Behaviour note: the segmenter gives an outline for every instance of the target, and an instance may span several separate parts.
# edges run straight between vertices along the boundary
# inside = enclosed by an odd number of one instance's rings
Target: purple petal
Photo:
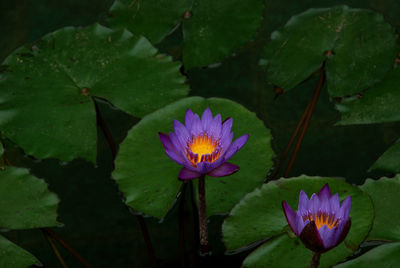
[[[282,205],[284,212],[285,216],[290,227],[295,234],[296,234],[297,229],[296,226],[296,214],[293,210],[287,203],[286,201],[282,201]]]
[[[212,177],[221,177],[230,175],[238,171],[239,169],[240,168],[236,165],[229,163],[224,163],[207,174],[208,175]]]
[[[247,141],[249,136],[250,135],[246,134],[237,139],[231,144],[229,148],[226,152],[224,156],[225,161],[229,160],[234,154],[242,148]]]
[[[201,119],[203,128],[203,131],[207,131],[213,120],[213,118],[211,110],[209,108],[205,108],[207,109],[203,112]]]
[[[173,151],[167,150],[165,150],[166,153],[172,160],[181,165],[185,165],[185,159],[180,155],[182,154],[179,154]]]
[[[222,128],[221,119],[221,115],[219,114],[218,113],[212,121],[207,131],[215,140],[219,139],[221,134]]]
[[[303,229],[310,221],[308,219],[305,221],[303,220],[302,215],[300,215],[297,211],[296,218],[296,228],[297,228],[295,233],[296,233],[297,236],[299,236]]]
[[[173,144],[169,136],[163,133],[159,132],[159,137],[163,146],[165,150],[173,151],[176,152],[177,150],[175,146]]]
[[[194,114],[193,113],[190,109],[187,109],[185,116],[185,125],[188,131],[190,131],[192,128]]]
[[[310,200],[309,211],[310,209],[312,214],[316,214],[318,211],[320,207],[320,201],[318,195],[314,193],[311,197]]]
[[[233,137],[233,133],[229,133],[229,134],[225,136],[221,136],[220,142],[221,148],[221,155],[224,155],[225,153],[229,148],[232,142]]]
[[[185,150],[186,144],[183,139],[179,138],[174,132],[170,132],[169,135],[169,137],[172,143],[176,149],[178,151],[183,152]]]
[[[349,219],[343,224],[343,228],[340,228],[338,231],[338,237],[336,241],[335,246],[339,244],[344,240],[348,233],[350,229],[351,225],[351,218],[347,218]]]
[[[328,184],[327,182],[319,192],[318,195],[320,200],[326,199],[330,200],[328,199],[332,196],[331,195],[330,189]]]
[[[299,196],[299,199],[298,210],[301,215],[305,215],[309,213],[306,212],[309,210],[309,200],[307,195],[302,189]]]
[[[323,225],[318,231],[322,241],[325,248],[330,248],[335,245],[336,240],[335,237],[336,229],[338,228],[333,228],[331,231],[327,225]]]
[[[215,166],[208,162],[201,162],[197,164],[197,172],[199,172],[201,174],[206,174],[211,171],[211,170],[215,168]]]
[[[181,180],[191,180],[200,177],[201,175],[200,173],[190,170],[184,167],[180,170],[178,177]]]
[[[223,138],[230,135],[231,131],[233,120],[232,118],[229,118],[225,120],[222,124],[222,125],[221,139],[225,139]]]
[[[190,139],[191,138],[189,133],[184,125],[180,122],[176,120],[173,121],[175,133],[177,136],[181,141],[181,143],[187,143]]]
[[[311,221],[305,226],[299,236],[302,241],[305,245],[305,246],[315,252],[320,252],[324,250],[325,248],[317,228],[314,221]]]
[[[196,114],[194,114],[192,123],[191,128],[192,129],[188,129],[191,135],[196,137],[203,133],[203,129],[201,121],[198,115]]]
[[[340,206],[339,215],[337,215],[346,221],[349,216],[349,213],[351,208],[351,204],[352,196],[348,196],[342,203],[341,208]]]
[[[337,193],[330,198],[330,203],[331,213],[336,214],[334,215],[338,215],[340,207],[340,202],[338,193]]]

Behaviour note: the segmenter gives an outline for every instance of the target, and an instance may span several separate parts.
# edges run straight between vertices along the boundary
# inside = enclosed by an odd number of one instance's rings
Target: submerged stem
[[[320,260],[321,253],[317,252],[314,252],[313,255],[312,260],[310,264],[310,268],[318,268]]]
[[[208,231],[207,220],[206,205],[205,180],[205,176],[204,174],[199,177],[198,185],[199,211],[199,224],[200,246],[200,252],[202,255],[206,255],[209,253],[208,238]]]
[[[44,229],[41,229],[42,232],[46,238],[53,251],[60,263],[63,268],[68,268],[68,267],[65,261],[62,257],[61,254],[58,249],[56,245],[54,240],[53,239],[50,235],[51,234],[47,233]]]
[[[295,146],[295,148],[293,152],[289,162],[284,174],[284,177],[288,177],[295,160],[298,152],[306,131],[307,129],[317,101],[319,95],[322,88],[324,84],[325,78],[325,62],[324,62],[321,67],[319,80],[311,102],[309,108],[307,105],[307,113],[302,130]]]

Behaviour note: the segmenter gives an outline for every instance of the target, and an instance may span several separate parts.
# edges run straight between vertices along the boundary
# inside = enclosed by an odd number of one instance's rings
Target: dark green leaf
[[[57,196],[49,191],[46,184],[43,180],[36,178],[29,174],[26,169],[9,167],[4,170],[0,171],[0,227],[10,229],[24,229],[44,227],[55,226],[60,225],[57,221],[57,209],[59,201]]]
[[[221,0],[217,1],[209,0],[165,0],[161,1],[151,0],[116,0],[110,11],[112,17],[108,20],[112,27],[122,28],[126,27],[134,33],[141,34],[147,37],[154,43],[158,43],[179,24],[183,22],[183,60],[186,69],[208,65],[222,60],[232,54],[249,40],[254,37],[262,19],[263,4],[261,0],[250,0],[246,1],[236,0]]]
[[[262,19],[262,13],[263,5],[260,0],[250,0],[246,1],[238,0],[221,0],[217,1],[211,0],[195,0],[192,11],[192,17],[184,21],[183,28],[184,43],[183,54],[184,67],[187,69],[194,67],[205,66],[211,63],[220,61],[233,52],[254,36]]]
[[[371,167],[370,170],[374,170],[376,169],[388,171],[395,173],[400,173],[400,140],[399,140],[386,151],[384,153]]]
[[[333,194],[338,192],[341,200],[350,195],[352,196],[352,201],[350,215],[352,222],[352,226],[348,235],[344,243],[324,255],[323,262],[327,265],[331,265],[336,263],[352,253],[360,244],[364,239],[372,225],[373,215],[373,207],[370,199],[367,194],[339,179],[315,177],[309,177],[304,175],[296,178],[286,179],[282,179],[265,184],[260,188],[245,196],[232,210],[230,215],[225,221],[223,225],[223,237],[228,250],[234,250],[266,238],[282,234],[284,235],[262,246],[253,253],[245,262],[252,263],[250,267],[258,267],[263,263],[267,267],[266,262],[275,264],[277,268],[280,261],[277,253],[281,247],[292,247],[293,259],[300,258],[304,253],[304,246],[299,244],[296,237],[295,240],[289,239],[285,233],[288,225],[282,208],[281,201],[286,200],[293,209],[297,211],[298,200],[300,191],[304,190],[310,197],[312,193],[318,193],[324,184],[328,183]]]
[[[311,9],[290,19],[283,29],[272,33],[271,37],[272,41],[267,45],[266,54],[268,61],[268,78],[271,83],[281,87],[286,91],[291,89],[306,79],[317,70],[326,59],[326,67],[328,90],[332,97],[351,95],[358,93],[382,79],[387,72],[391,69],[398,50],[397,39],[393,28],[385,22],[382,16],[371,11],[360,9],[352,9],[345,6],[319,9]],[[334,53],[330,56],[325,53],[329,52]]]
[[[122,0],[116,0],[109,10],[110,16],[108,20],[109,25],[114,28],[126,28],[132,32],[146,37],[153,43],[158,43],[176,27],[181,21],[184,16],[185,11],[189,11],[193,5],[193,0]]]
[[[400,210],[394,209],[393,205],[400,204],[400,174],[393,178],[381,178],[378,182],[368,178],[365,183],[360,188],[371,196],[375,211],[375,217],[372,228],[368,236],[367,240],[377,240],[400,241],[400,225],[398,224],[400,221]]]
[[[232,117],[234,121],[232,130],[234,134],[234,139],[247,133],[251,135],[246,145],[229,161],[240,166],[240,171],[228,177],[216,178],[207,177],[206,184],[207,211],[209,215],[227,212],[246,193],[250,191],[262,183],[267,172],[272,165],[271,158],[273,154],[270,144],[270,133],[256,116],[240,105],[231,101],[217,98],[205,99],[198,97],[193,97],[176,102],[145,117],[138,124],[133,127],[122,144],[115,163],[116,167],[113,176],[119,184],[120,189],[125,195],[127,204],[136,210],[158,218],[164,217],[173,203],[182,184],[177,178],[181,167],[166,156],[158,136],[158,132],[168,133],[173,131],[173,119],[184,122],[185,111],[189,108],[194,112],[200,114],[209,106],[214,115],[220,113],[223,118]]]
[[[35,264],[40,264],[40,262],[32,255],[30,253],[19,247],[2,236],[0,234],[0,266],[5,268],[9,267],[16,268],[25,268]]]
[[[400,263],[400,242],[395,243],[388,243],[377,247],[369,251],[361,256],[357,258],[341,264],[334,268],[357,268],[361,267],[365,268],[388,267],[398,267]]]
[[[79,157],[94,161],[96,156],[96,114],[92,96],[106,99],[122,110],[137,117],[141,117],[150,112],[186,95],[189,89],[183,84],[185,79],[179,72],[180,63],[173,63],[169,57],[158,55],[156,50],[144,37],[136,37],[127,31],[113,31],[98,24],[80,29],[70,27],[62,29],[47,35],[35,45],[19,48],[4,61],[5,69],[0,78],[0,97],[3,101],[0,105],[0,123],[3,134],[23,148],[27,154],[40,158],[54,157],[66,161]]]
[[[395,122],[400,121],[399,102],[400,104],[400,92],[399,88],[400,80],[400,66],[399,68],[393,69],[385,78],[382,82],[367,90],[362,98],[342,103],[337,104],[337,109],[341,112],[342,116],[341,121],[337,124],[341,125],[360,124],[366,124],[390,122]]]

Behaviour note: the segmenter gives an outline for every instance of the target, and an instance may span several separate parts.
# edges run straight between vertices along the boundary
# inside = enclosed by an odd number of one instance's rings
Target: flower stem
[[[314,252],[313,255],[312,260],[310,264],[310,268],[318,268],[320,260],[321,253],[317,252]]]
[[[42,232],[46,235],[46,238],[50,238],[55,240],[62,246],[72,254],[83,266],[87,268],[91,268],[92,266],[66,242],[52,230],[48,228],[41,228]]]
[[[55,242],[51,236],[43,229],[41,229],[42,232],[46,238],[53,251],[60,263],[63,268],[68,268],[67,264],[66,264],[64,259],[62,258],[61,254],[58,249],[55,243]]]
[[[307,129],[312,115],[321,90],[324,84],[325,78],[325,63],[324,61],[321,67],[319,80],[310,105],[306,110],[308,110],[304,123],[302,130],[298,139],[296,145],[284,174],[284,177],[288,177],[295,160],[298,152],[306,131]]]
[[[185,251],[185,231],[184,227],[185,219],[185,199],[187,184],[183,182],[181,193],[181,197],[179,201],[179,231],[180,251],[181,267],[184,268],[186,267],[186,263],[185,256],[186,256]]]
[[[198,184],[199,212],[199,224],[200,246],[200,253],[203,255],[209,255],[208,234],[207,218],[206,207],[206,203],[205,182],[205,175],[201,175],[199,178]]]

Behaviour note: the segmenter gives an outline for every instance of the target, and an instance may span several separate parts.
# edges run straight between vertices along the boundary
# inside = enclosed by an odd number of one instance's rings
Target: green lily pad
[[[141,117],[187,94],[188,88],[184,84],[185,78],[179,72],[180,63],[172,62],[170,57],[157,54],[156,50],[145,38],[134,36],[128,31],[114,31],[96,24],[85,28],[67,27],[47,35],[35,44],[19,48],[3,62],[3,72],[0,77],[0,127],[3,135],[22,147],[27,154],[40,158],[58,158],[64,161],[69,161],[78,157],[84,158],[93,162],[96,160],[96,114],[93,97],[105,98],[118,108],[137,117]]]
[[[400,263],[400,242],[395,243],[388,243],[377,247],[372,249],[365,253],[361,256],[357,258],[341,264],[334,267],[336,268],[357,268],[361,267],[365,268],[388,267],[398,267]]]
[[[400,80],[400,68],[394,68],[382,82],[367,90],[361,99],[353,100],[346,102],[337,104],[336,107],[342,113],[341,121],[338,122],[338,125],[365,124],[396,122],[400,121],[400,113],[398,108],[400,101],[400,92],[399,88]]]
[[[231,176],[219,178],[206,177],[206,198],[208,215],[226,212],[248,192],[261,184],[272,164],[271,158],[273,154],[270,144],[271,137],[269,132],[255,114],[250,112],[240,105],[229,100],[214,98],[208,99],[193,97],[178,101],[145,117],[131,129],[121,146],[115,162],[115,170],[112,174],[126,198],[126,204],[139,212],[159,218],[163,218],[172,205],[181,186],[182,182],[178,181],[178,176],[181,166],[168,158],[158,136],[158,132],[168,133],[173,131],[173,119],[184,122],[185,111],[189,108],[194,112],[200,114],[209,106],[214,115],[220,113],[222,118],[233,117],[233,127],[234,139],[248,133],[250,137],[246,145],[229,161],[241,167],[239,171]]]
[[[362,91],[366,88],[381,80],[392,67],[398,50],[397,37],[393,28],[383,20],[383,16],[368,10],[350,8],[346,6],[338,6],[330,8],[311,9],[299,15],[292,17],[282,29],[271,34],[272,41],[266,46],[266,55],[268,67],[268,80],[286,91],[291,89],[305,80],[319,68],[326,59],[326,70],[328,90],[332,97],[353,95]]]
[[[60,225],[57,221],[57,209],[59,201],[58,197],[47,189],[47,184],[42,180],[32,176],[25,168],[6,167],[5,171],[0,169],[0,228],[13,229],[23,229],[47,227]]]
[[[292,239],[285,234],[283,234],[265,243],[253,251],[243,262],[243,267],[253,268],[276,267],[293,267],[304,268],[309,267],[312,257],[312,252],[303,245],[300,239],[296,238]],[[343,243],[335,248],[321,255],[320,264],[319,268],[330,267],[334,264],[339,262],[349,255],[351,252]]]
[[[368,178],[365,183],[360,188],[365,192],[371,196],[375,211],[375,217],[373,225],[367,239],[372,240],[400,241],[400,225],[398,224],[400,221],[400,211],[397,209],[396,204],[400,204],[400,198],[399,194],[400,190],[400,174],[393,178],[382,178],[377,181]]]
[[[0,235],[0,267],[4,267],[23,268],[29,267],[32,265],[36,264],[40,265],[40,262],[31,254]]]
[[[383,155],[379,157],[377,161],[371,166],[370,170],[375,170],[375,169],[389,171],[395,173],[400,173],[400,140],[397,140],[389,149],[385,151]]]
[[[111,17],[108,21],[112,27],[123,28],[125,27],[134,33],[142,34],[150,39],[153,43],[158,43],[178,25],[183,22],[183,60],[186,69],[208,65],[222,60],[233,53],[253,37],[254,37],[262,19],[263,3],[259,0],[250,0],[246,1],[234,0],[221,0],[217,1],[209,0],[181,0],[177,1],[171,0],[158,1],[154,0],[116,0],[110,10]]]
[[[158,43],[168,35],[181,21],[184,16],[185,11],[189,11],[193,4],[193,0],[174,0],[176,1],[166,0],[116,0],[111,7],[109,11],[110,16],[107,21],[110,27],[115,28],[126,28],[132,32],[146,37],[154,44]]]
[[[299,194],[302,189],[309,195],[319,192],[324,184],[329,183],[332,194],[338,192],[341,200],[350,195],[352,196],[352,201],[350,215],[352,222],[352,226],[348,235],[343,243],[328,253],[324,254],[326,265],[332,265],[350,255],[355,251],[366,236],[371,227],[373,219],[374,213],[373,207],[369,196],[357,188],[352,186],[344,181],[338,179],[317,177],[304,176],[288,179],[282,179],[270,182],[255,190],[244,197],[232,210],[229,216],[224,222],[222,229],[224,241],[228,251],[236,250],[267,238],[283,234],[283,237],[270,241],[263,245],[254,252],[255,256],[249,255],[250,260],[244,262],[256,263],[252,267],[259,267],[257,263],[263,263],[269,259],[270,262],[279,263],[280,261],[277,251],[282,247],[286,247],[290,244],[293,252],[291,252],[292,258],[301,258],[304,253],[304,246],[294,238],[288,238],[286,233],[288,229],[281,203],[285,199],[293,209],[297,210]],[[307,266],[309,262],[307,259]]]

